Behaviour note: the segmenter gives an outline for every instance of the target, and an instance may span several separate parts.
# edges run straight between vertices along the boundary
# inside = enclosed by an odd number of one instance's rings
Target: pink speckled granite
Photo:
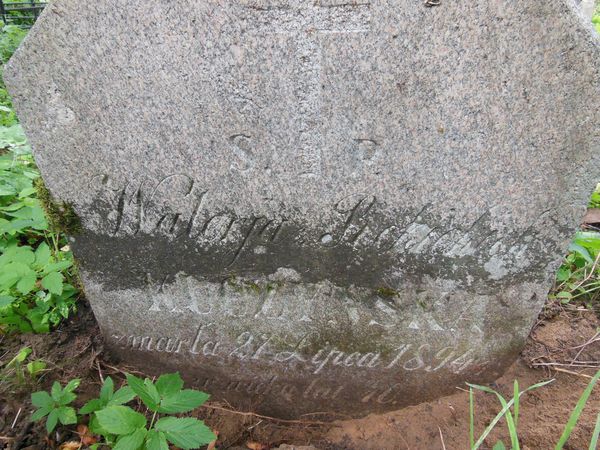
[[[72,239],[87,294],[111,351],[127,362],[157,372],[175,368],[201,388],[239,407],[289,417],[322,410],[352,416],[395,409],[451,392],[465,381],[491,381],[515,359],[545,299],[555,270],[583,214],[589,193],[600,177],[599,127],[600,55],[598,38],[570,0],[442,0],[438,7],[426,7],[421,0],[95,0],[53,0],[6,70],[6,79],[48,187],[57,199],[72,204],[85,229]]]

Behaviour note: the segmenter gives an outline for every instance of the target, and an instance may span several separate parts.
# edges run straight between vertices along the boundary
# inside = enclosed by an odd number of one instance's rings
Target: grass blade
[[[477,441],[472,447],[472,450],[477,450],[483,443],[487,437],[514,403],[515,397],[508,402],[505,402],[502,409],[491,422]],[[544,386],[551,383],[555,380],[553,379],[535,384],[529,387],[519,394],[519,397],[527,392]],[[470,388],[474,388],[486,392],[498,395],[495,391],[487,387],[483,386],[466,383]],[[518,439],[517,444],[518,446]]]
[[[598,438],[599,440],[600,434],[600,412],[597,417],[595,428],[592,437],[592,441],[591,439],[589,450],[597,450]]]
[[[519,402],[520,396],[519,385],[518,380],[514,380],[514,397],[515,399],[513,411],[514,411],[514,421],[515,429],[518,425],[519,413],[520,404],[520,400]]]
[[[590,382],[581,396],[575,408],[572,413],[560,439],[555,448],[555,450],[562,450],[569,438],[578,421],[581,414],[589,398],[596,383],[600,377],[600,372],[599,370]]]
[[[472,450],[477,450],[483,443],[487,437],[495,427],[500,420],[506,413],[513,404],[515,399],[511,399],[506,405],[496,416],[488,426],[475,444]]]
[[[496,395],[502,406],[506,411],[505,417],[507,424],[511,441],[512,450],[520,450],[520,447],[516,428],[512,413],[510,411],[510,405],[506,401],[501,394],[496,391],[490,389],[490,391]],[[519,400],[520,394],[517,388],[515,397],[510,401],[515,405],[517,405]]]
[[[512,413],[510,411],[510,406],[506,414],[506,420],[509,433],[511,441],[512,450],[520,450],[520,446],[517,432],[515,424]],[[498,393],[497,396],[504,408],[507,403],[503,397]],[[519,395],[512,399],[515,405],[516,405],[518,401]]]
[[[473,388],[469,388],[469,409],[470,427],[469,432],[470,444],[470,448],[473,450],[475,442],[474,437],[474,395]]]

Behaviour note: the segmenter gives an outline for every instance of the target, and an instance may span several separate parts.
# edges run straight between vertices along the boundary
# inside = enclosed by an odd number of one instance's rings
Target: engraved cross
[[[301,177],[309,178],[318,177],[321,171],[321,152],[324,144],[321,130],[322,88],[322,62],[323,54],[320,41],[322,34],[365,33],[370,30],[371,10],[370,0],[241,0],[246,12],[245,16],[250,30],[262,34],[282,34],[292,36],[296,59],[300,63],[294,65],[294,94],[299,109],[294,116],[292,126],[298,137],[294,144],[297,149]]]

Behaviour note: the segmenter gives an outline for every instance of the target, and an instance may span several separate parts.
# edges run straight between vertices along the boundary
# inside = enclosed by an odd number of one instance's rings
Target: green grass
[[[520,450],[518,428],[520,397],[529,391],[540,388],[552,382],[552,380],[533,385],[521,392],[517,381],[514,382],[514,397],[508,401],[496,391],[484,386],[469,384],[470,411],[470,450],[478,450],[501,420],[504,419],[508,429],[512,450]],[[496,396],[502,408],[477,440],[475,442],[474,423],[474,413],[475,407],[474,390],[485,392]],[[563,450],[574,430],[594,388],[600,377],[599,370],[587,386],[573,410],[557,444],[554,450]],[[595,450],[600,432],[600,414],[599,412],[594,431],[591,438],[589,449]],[[501,450],[507,448],[503,441],[499,441],[494,444],[493,450]]]

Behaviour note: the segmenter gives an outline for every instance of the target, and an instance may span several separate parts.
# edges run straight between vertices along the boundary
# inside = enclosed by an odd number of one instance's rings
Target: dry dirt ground
[[[217,449],[244,448],[267,450],[282,444],[311,445],[318,449],[394,450],[399,449],[451,450],[468,448],[469,412],[468,393],[459,386],[455,394],[438,400],[387,414],[373,415],[357,420],[338,421],[331,424],[282,422],[239,411],[229,412],[227,406],[213,403],[198,410],[197,415],[220,434]],[[526,394],[522,400],[519,430],[522,449],[553,449],[571,412],[593,373],[600,364],[600,321],[593,312],[575,308],[568,309],[554,308],[545,312],[536,326],[520,359],[492,387],[512,398],[513,379],[518,379],[522,389],[542,380],[556,378],[552,384]],[[16,385],[12,377],[0,377],[0,449],[19,449],[36,450],[59,448],[62,441],[77,439],[74,427],[64,427],[47,437],[41,424],[33,424],[27,420],[32,412],[28,394],[33,390],[48,389],[54,380],[83,379],[79,390],[81,402],[97,395],[101,378],[109,375],[118,380],[123,379],[123,373],[129,369],[110,361],[102,352],[103,344],[94,319],[87,305],[83,305],[76,316],[49,335],[0,336],[0,368],[23,347],[28,346],[33,349],[32,358],[45,360],[49,368],[36,385]],[[592,395],[576,429],[565,449],[588,449],[596,416],[600,410],[600,385]],[[475,414],[476,433],[480,434],[500,409],[500,404],[494,395],[477,393]],[[482,448],[489,449],[499,437],[509,444],[505,425],[502,421]]]

